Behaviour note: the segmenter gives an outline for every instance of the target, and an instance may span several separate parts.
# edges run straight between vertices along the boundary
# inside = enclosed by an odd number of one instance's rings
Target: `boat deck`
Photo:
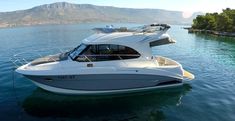
[[[180,64],[173,60],[165,57],[158,56],[157,58],[156,56],[157,63],[158,61],[159,66],[176,66],[180,65]]]

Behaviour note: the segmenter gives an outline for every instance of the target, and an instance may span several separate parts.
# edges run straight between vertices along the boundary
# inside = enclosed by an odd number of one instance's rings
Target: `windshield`
[[[74,49],[69,53],[69,57],[70,56],[72,60],[76,59],[76,57],[88,46],[84,44],[82,44],[80,45]]]

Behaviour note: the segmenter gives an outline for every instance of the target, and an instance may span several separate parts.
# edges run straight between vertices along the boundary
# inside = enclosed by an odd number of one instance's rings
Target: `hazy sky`
[[[119,7],[138,8],[156,8],[170,10],[184,11],[186,13],[190,13],[199,11],[204,12],[219,12],[224,8],[230,7],[235,9],[235,0],[0,0],[0,12],[11,11],[25,9],[31,8],[38,5],[47,4],[57,2],[67,2],[81,4],[93,4],[97,5],[114,6]]]

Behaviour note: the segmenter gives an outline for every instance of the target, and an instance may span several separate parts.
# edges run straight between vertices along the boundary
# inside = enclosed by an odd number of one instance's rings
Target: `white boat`
[[[96,33],[83,40],[81,44],[71,51],[54,55],[50,55],[42,58],[39,58],[20,67],[15,71],[28,78],[39,87],[52,92],[66,94],[78,94],[82,95],[97,94],[105,94],[126,93],[150,90],[160,88],[178,86],[183,84],[185,79],[192,80],[194,75],[184,70],[181,64],[171,59],[165,57],[159,56],[156,57],[152,55],[151,47],[172,43],[176,42],[166,33],[170,26],[163,24],[152,24],[140,27],[136,29],[127,29],[126,27],[116,28],[109,27],[103,28],[95,28]]]

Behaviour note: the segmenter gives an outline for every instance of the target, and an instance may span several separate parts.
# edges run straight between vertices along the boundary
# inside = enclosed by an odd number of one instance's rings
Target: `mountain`
[[[182,12],[178,11],[170,11],[159,9],[140,9],[124,8],[120,8],[108,6],[99,6],[87,4],[73,4],[65,2],[57,2],[59,3],[48,4],[39,6],[29,9],[25,10],[21,10],[9,12],[0,12],[0,27],[4,27],[25,26],[32,25],[55,24],[67,24],[87,22],[123,22],[146,23],[158,23],[179,24],[190,24],[195,16],[186,19],[182,17]]]

